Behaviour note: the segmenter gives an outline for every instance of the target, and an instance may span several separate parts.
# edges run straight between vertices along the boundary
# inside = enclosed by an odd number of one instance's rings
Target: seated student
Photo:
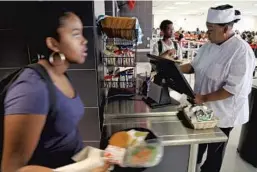
[[[158,41],[155,45],[154,43],[152,54],[154,55],[161,56],[166,58],[181,59],[182,59],[182,51],[180,45],[176,42],[171,39],[173,36],[174,32],[174,28],[173,23],[169,20],[163,20],[160,26],[161,31],[163,34],[163,39]]]

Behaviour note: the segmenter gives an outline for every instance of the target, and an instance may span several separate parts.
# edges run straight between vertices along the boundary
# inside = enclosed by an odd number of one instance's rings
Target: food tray
[[[217,117],[213,117],[213,119],[209,121],[198,122],[194,122],[190,119],[189,114],[193,112],[189,112],[189,107],[187,107],[183,109],[184,115],[185,116],[187,120],[194,129],[199,129],[197,130],[204,129],[211,129],[216,127],[218,123],[218,121],[219,121]]]

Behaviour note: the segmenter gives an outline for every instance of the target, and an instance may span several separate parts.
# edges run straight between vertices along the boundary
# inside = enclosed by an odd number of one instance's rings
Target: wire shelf
[[[136,93],[136,63],[137,43],[138,29],[114,29],[102,28],[103,38],[102,36],[103,45],[102,58],[102,62],[104,65],[104,75],[107,75],[101,83],[102,84],[102,88],[113,89],[128,91],[132,93]],[[133,72],[128,71],[132,69],[128,69],[124,72],[115,72],[120,70],[119,66],[120,67],[129,67],[133,68]]]
[[[131,41],[131,40],[122,39],[118,38],[107,38],[103,40],[106,42],[104,43],[108,44],[112,44],[118,46],[122,46],[120,47],[124,46],[126,47],[130,47],[132,48],[136,46],[136,41],[134,40]]]
[[[102,87],[105,88],[114,88],[127,89],[131,89],[135,88],[136,84],[136,82],[134,81],[106,81],[106,80],[102,82]]]
[[[103,61],[104,65],[108,66],[112,66],[127,67],[135,67],[136,65],[135,61],[135,57],[103,57]]]

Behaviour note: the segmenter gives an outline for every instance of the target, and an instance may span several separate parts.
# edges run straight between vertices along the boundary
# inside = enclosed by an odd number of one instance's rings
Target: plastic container
[[[122,167],[118,165],[114,165],[114,170],[112,171],[119,172],[141,172],[145,171],[148,167]],[[121,130],[122,131],[129,131],[133,129],[139,131],[143,132],[147,132],[149,133],[145,139],[145,141],[158,139],[156,135],[150,130],[145,128],[127,128],[129,129]],[[100,144],[101,145],[101,149],[105,149],[108,145],[108,141],[110,136],[107,136],[107,139],[103,139],[103,137]]]
[[[125,154],[123,165],[125,167],[134,167],[138,168],[145,167],[152,167],[158,165],[162,159],[163,155],[163,147],[160,140],[158,139],[154,139],[150,140],[147,140],[142,144],[132,147],[128,148]]]

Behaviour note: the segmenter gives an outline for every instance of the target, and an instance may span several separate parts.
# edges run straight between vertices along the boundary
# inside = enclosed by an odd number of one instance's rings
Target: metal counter
[[[165,153],[166,157],[164,161],[158,166],[154,168],[148,170],[145,172],[159,171],[162,169],[170,169],[172,165],[168,160],[174,159],[174,163],[178,163],[182,161],[175,161],[179,157],[171,157],[174,156],[174,151],[177,151],[178,155],[182,157],[181,151],[178,147],[182,146],[186,153],[189,147],[187,166],[187,172],[195,172],[196,167],[198,144],[204,143],[225,142],[227,141],[227,136],[217,127],[213,129],[203,130],[197,130],[191,129],[189,124],[185,119],[183,115],[179,113],[181,107],[177,106],[168,106],[160,108],[152,109],[147,106],[144,102],[140,100],[140,97],[135,100],[124,100],[109,102],[106,106],[104,112],[104,121],[103,126],[102,139],[106,139],[114,133],[124,129],[139,127],[140,128],[145,128],[149,129],[154,132],[157,136],[161,138],[162,142],[166,149]],[[175,147],[172,151],[168,149]],[[181,172],[181,169],[176,170]]]
[[[177,116],[172,116],[170,117],[146,117],[138,118],[116,119],[107,119],[104,124],[108,137],[109,136],[118,131],[125,129],[138,127],[145,128],[149,129],[154,132],[157,136],[161,138],[164,145],[167,146],[182,145],[186,145],[204,143],[223,142],[227,140],[227,138],[223,132],[219,128],[204,130],[194,130],[184,126],[187,124],[180,120],[179,120]]]
[[[179,116],[179,106],[168,106],[160,108],[152,109],[146,105],[143,101],[138,99],[136,100],[125,100],[115,101],[110,103],[105,107],[104,118],[104,126],[107,131],[107,135],[109,136],[118,131],[129,128],[140,127],[147,128],[151,130],[158,136],[163,139],[163,145],[183,145],[204,143],[223,142],[227,140],[226,136],[219,128],[204,130],[192,130],[186,120],[183,120],[183,115]]]
[[[136,97],[135,100],[126,100],[114,101],[109,103],[105,106],[104,115],[104,119],[111,119],[124,118],[145,117],[158,116],[156,117],[163,116],[169,116],[173,115],[173,116],[177,115],[179,106],[169,106],[153,109],[152,109],[141,100],[141,97]]]

